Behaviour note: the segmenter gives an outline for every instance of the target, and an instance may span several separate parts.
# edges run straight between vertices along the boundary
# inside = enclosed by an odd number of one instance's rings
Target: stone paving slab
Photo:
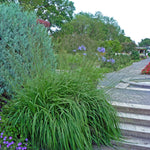
[[[150,75],[141,75],[141,70],[144,69],[145,66],[150,62],[150,58],[147,58],[147,59],[137,62],[133,63],[132,65],[122,69],[116,72],[108,73],[106,75],[104,80],[100,82],[100,85],[104,86],[111,87],[118,84],[118,83],[124,79],[129,78],[133,78],[138,77],[136,78],[146,77],[150,77]]]
[[[103,87],[110,96],[113,102],[114,101],[137,104],[150,105],[150,90],[149,83],[147,83],[147,80],[146,81],[142,87],[141,83],[136,84],[136,83],[132,85],[132,84],[130,86],[130,82],[126,82],[128,81],[134,79],[132,80],[138,79],[150,79],[150,75],[143,75],[141,74],[141,70],[150,62],[150,58],[147,58],[147,59],[137,62],[133,63],[132,65],[120,70],[119,71],[106,74],[104,80],[102,81],[100,81],[99,87]],[[144,89],[143,87],[147,87]],[[136,87],[133,86],[138,86]]]
[[[110,89],[112,90],[108,91],[108,93],[111,97],[111,101],[112,100],[120,102],[130,103],[134,104],[149,105],[150,105],[150,91],[142,91],[138,90],[122,89]]]
[[[121,83],[123,82],[119,83],[119,84],[115,86],[115,88],[124,89],[126,89],[129,85],[129,83]]]
[[[134,87],[134,84],[131,86],[130,82],[134,82],[133,81],[132,79],[150,79],[150,75],[141,75],[141,70],[150,62],[150,58],[143,60],[142,61],[133,63],[132,65],[120,70],[119,71],[106,74],[104,79],[102,82],[101,80],[98,88],[103,88],[110,97],[113,103],[113,101],[115,101],[123,103],[126,103],[135,104],[146,105],[149,109],[150,105],[150,98],[149,83],[146,83],[148,85],[147,89],[149,90],[145,90],[142,86],[142,84],[142,83],[139,84],[141,87]],[[104,147],[99,148],[95,146],[94,149],[95,150],[115,150],[115,148],[102,146]],[[123,148],[119,146],[117,146],[116,149],[119,150],[129,150],[129,148]],[[132,81],[129,82],[129,79],[130,80]],[[146,82],[150,82],[148,81],[146,80]],[[144,82],[143,84],[144,86],[145,84]],[[132,140],[134,139],[132,138],[131,138]],[[142,89],[141,91],[140,88]],[[141,81],[143,82],[145,81]],[[135,88],[139,88],[137,89]]]

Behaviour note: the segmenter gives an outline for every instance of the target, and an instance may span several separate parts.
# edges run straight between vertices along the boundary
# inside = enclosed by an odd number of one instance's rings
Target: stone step
[[[134,149],[137,150],[150,150],[150,140],[148,139],[142,139],[144,138],[140,139],[142,138],[127,137],[126,138],[126,139],[124,143],[123,142],[123,147],[128,148],[131,150],[131,149],[134,150]]]
[[[136,125],[121,123],[120,124],[120,128],[123,135],[124,136],[129,136],[141,138],[149,139],[150,141],[150,127]]]
[[[126,136],[123,142],[118,142],[120,143],[115,142],[113,143],[118,150],[122,149],[123,150],[150,150],[150,141],[149,139],[141,138],[132,137],[128,136],[127,138]]]
[[[129,82],[130,85],[135,87],[146,88],[150,89],[150,82]]]
[[[125,137],[124,141],[120,142],[113,141],[112,143],[114,147],[115,148],[107,146],[97,147],[95,144],[93,147],[94,150],[150,150],[150,141],[149,139],[139,138],[127,136],[128,137]]]
[[[118,116],[120,117],[120,121],[123,123],[126,123],[135,125],[139,125],[146,126],[150,127],[150,116],[148,115],[144,115],[136,114],[128,113],[118,112]]]
[[[142,105],[136,104],[126,103],[122,103],[113,101],[113,102],[110,103],[116,108],[118,112],[123,112],[130,113],[139,114],[146,115],[150,115],[150,105]]]

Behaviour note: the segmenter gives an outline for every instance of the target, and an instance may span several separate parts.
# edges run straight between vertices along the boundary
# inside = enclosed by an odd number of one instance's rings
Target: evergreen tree
[[[25,77],[28,76],[35,78],[34,77],[39,71],[42,75],[42,73],[44,69],[53,69],[55,65],[55,59],[51,46],[51,40],[48,35],[46,29],[43,25],[39,24],[36,23],[36,14],[32,12],[22,11],[21,7],[17,4],[13,3],[11,3],[8,5],[4,3],[5,4],[0,4],[0,60],[0,94],[7,93],[7,95],[11,95],[11,87],[22,83],[25,82]]]

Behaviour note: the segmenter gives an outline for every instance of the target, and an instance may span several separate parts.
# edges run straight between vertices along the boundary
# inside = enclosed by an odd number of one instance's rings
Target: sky
[[[70,0],[75,3],[74,4],[75,8],[76,8],[75,13],[78,13],[82,11],[85,12],[95,14],[96,11],[100,11],[104,16],[113,17],[118,23],[118,24],[121,28],[121,29],[125,31],[125,36],[129,36],[133,41],[135,41],[137,45],[141,40],[146,38],[150,38],[150,0]]]

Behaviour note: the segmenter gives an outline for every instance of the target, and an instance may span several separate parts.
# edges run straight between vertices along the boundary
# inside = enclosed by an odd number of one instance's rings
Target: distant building
[[[150,46],[145,46],[147,47],[136,47],[137,51],[139,52],[140,56],[148,56],[148,53],[150,53]]]
[[[150,46],[145,47],[147,48],[147,52],[150,53]]]
[[[146,52],[147,48],[145,47],[136,47],[136,50],[140,53],[138,54],[146,56]]]

